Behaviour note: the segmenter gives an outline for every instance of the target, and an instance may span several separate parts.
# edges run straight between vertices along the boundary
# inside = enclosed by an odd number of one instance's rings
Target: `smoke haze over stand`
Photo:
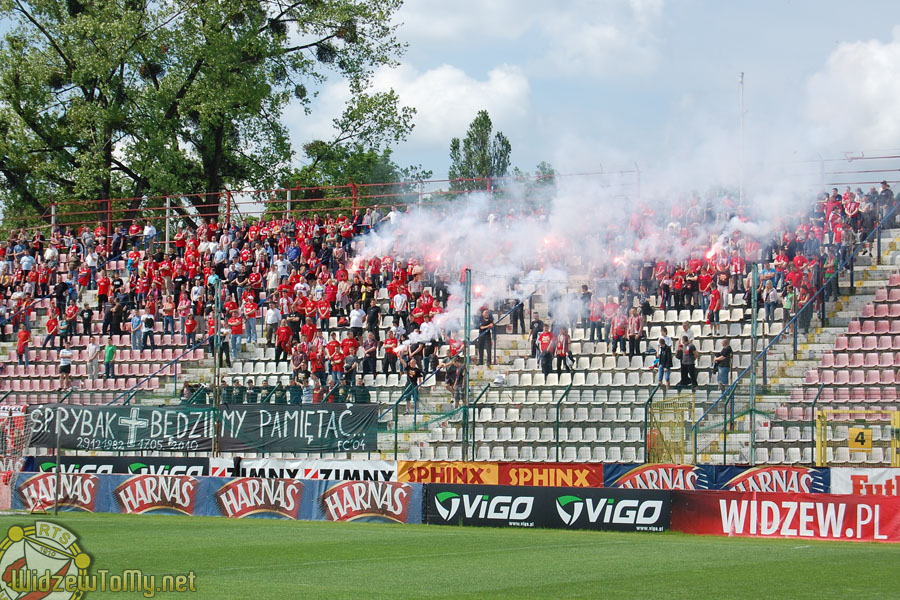
[[[596,294],[611,293],[622,279],[629,277],[628,262],[667,260],[672,264],[692,258],[703,258],[708,251],[724,248],[735,232],[754,237],[763,246],[776,231],[776,217],[785,218],[783,207],[791,206],[794,214],[803,214],[817,197],[817,192],[784,184],[771,186],[772,191],[746,196],[744,209],[737,208],[737,197],[718,193],[701,196],[679,190],[673,191],[651,183],[644,187],[643,198],[625,198],[612,186],[604,185],[595,178],[560,177],[547,191],[547,198],[540,212],[524,212],[521,207],[530,206],[523,187],[515,186],[504,191],[509,197],[491,199],[487,193],[471,193],[457,204],[411,210],[402,214],[395,225],[387,222],[376,232],[367,235],[357,249],[356,268],[372,257],[395,256],[402,260],[417,259],[426,269],[448,278],[451,296],[446,312],[435,319],[440,327],[452,333],[464,327],[464,288],[460,283],[462,270],[468,267],[473,271],[473,318],[481,305],[493,309],[511,298],[523,299],[535,291],[557,299],[551,309],[555,315],[566,313],[581,300],[567,295],[584,283]],[[672,207],[685,208],[684,215],[672,218]],[[713,215],[710,223],[704,220],[707,202]],[[510,291],[518,283],[518,293]]]

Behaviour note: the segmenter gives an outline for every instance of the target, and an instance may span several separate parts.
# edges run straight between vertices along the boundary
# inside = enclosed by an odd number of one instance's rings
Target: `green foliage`
[[[413,109],[400,107],[394,92],[371,92],[369,79],[377,67],[394,65],[405,48],[394,37],[393,17],[402,0],[317,0],[297,3],[280,0],[171,0],[165,3],[130,0],[16,0],[0,2],[0,18],[12,25],[0,44],[0,195],[6,213],[45,215],[50,200],[98,199],[205,191],[208,195],[185,199],[203,212],[215,212],[218,193],[227,188],[270,187],[286,175],[294,151],[280,116],[290,99],[299,100],[307,111],[316,86],[329,77],[344,78],[355,93],[337,122],[340,143],[363,143],[375,149],[404,138],[411,128]]]
[[[466,136],[461,143],[459,138],[452,138],[450,148],[450,161],[449,178],[453,180],[466,179],[482,179],[506,176],[510,164],[511,144],[504,134],[499,131],[492,135],[493,126],[487,111],[481,109],[469,126]],[[487,189],[487,181],[453,181],[450,189],[463,190]]]

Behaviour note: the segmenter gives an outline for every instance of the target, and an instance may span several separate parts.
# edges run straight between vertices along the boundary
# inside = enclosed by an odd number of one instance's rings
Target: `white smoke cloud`
[[[900,137],[900,114],[895,108],[895,102],[900,96],[900,80],[895,76],[900,69],[900,26],[893,28],[891,41],[876,40],[845,42],[838,45],[827,59],[823,70],[810,78],[808,84],[807,114],[812,127],[812,140],[817,146],[836,147],[848,150],[897,148]]]

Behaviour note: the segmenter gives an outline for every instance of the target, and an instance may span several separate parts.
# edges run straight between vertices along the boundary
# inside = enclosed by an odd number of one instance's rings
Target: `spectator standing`
[[[542,332],[538,337],[537,343],[538,345],[539,360],[542,372],[545,377],[549,374],[552,368],[552,360],[555,343],[554,337],[551,331],[550,325],[545,323]]]
[[[714,358],[715,365],[717,369],[717,381],[720,391],[724,391],[729,384],[731,366],[733,353],[728,339],[721,340],[721,348]]]
[[[115,373],[114,362],[116,351],[116,347],[111,336],[110,336],[104,349],[104,363],[105,371],[104,378],[108,379],[110,378],[115,379],[116,377]]]
[[[349,316],[350,331],[352,335],[357,338],[362,335],[366,316],[366,312],[362,310],[359,302],[355,302]]]
[[[54,341],[60,333],[60,326],[58,317],[54,314],[50,314],[45,326],[47,332],[41,347],[46,348],[48,344],[52,347]],[[61,349],[63,341],[61,336],[57,342],[57,347]]]
[[[265,312],[264,320],[266,331],[266,339],[267,347],[272,347],[273,343],[277,336],[277,332],[281,324],[282,326],[282,315],[276,303],[271,302]]]
[[[196,332],[198,327],[198,323],[192,312],[189,311],[183,322],[182,331],[184,334],[186,347],[192,349],[196,347]]]
[[[154,317],[149,311],[145,309],[143,314],[140,319],[141,345],[141,349],[147,348],[149,343],[149,347],[154,350],[156,349],[154,334],[155,321]]]
[[[687,335],[682,335],[676,355],[680,362],[681,377],[679,386],[681,389],[689,386],[692,390],[697,388],[696,361],[698,357],[698,352],[696,347]]]
[[[142,350],[142,335],[141,331],[142,327],[142,319],[140,314],[136,311],[135,311],[130,320],[132,350]]]
[[[175,317],[176,305],[172,296],[166,296],[161,308],[161,310],[163,317],[163,334],[175,335]]]
[[[669,388],[671,368],[673,363],[672,349],[666,342],[666,338],[661,337],[659,341],[659,346],[657,350],[658,370],[658,383],[664,386],[667,392]]]
[[[484,361],[484,354],[487,353],[487,365],[491,367],[492,361],[492,349],[494,329],[494,320],[490,310],[483,310],[479,319],[478,325],[479,335],[477,339],[478,361],[477,365],[482,365]]]
[[[636,356],[640,356],[640,340],[642,336],[644,328],[644,323],[638,308],[632,308],[627,324],[627,332],[629,345],[628,354],[630,358]]]
[[[376,364],[378,344],[374,332],[369,331],[362,346],[364,355],[362,363],[362,369],[363,375],[371,374],[374,375],[377,373]]]
[[[68,390],[71,386],[71,373],[73,353],[69,346],[68,340],[63,342],[63,346],[59,353],[60,390]]]
[[[22,326],[17,333],[17,345],[16,349],[18,357],[18,364],[28,366],[29,364],[29,345],[31,337],[30,330]]]
[[[538,312],[533,312],[530,327],[529,337],[531,350],[530,357],[537,359],[539,360],[538,339],[544,329],[544,323],[540,318]]]
[[[99,361],[101,350],[100,345],[96,343],[95,337],[90,336],[86,351],[87,377],[89,381],[96,380],[99,376]]]
[[[231,340],[231,357],[233,361],[237,361],[237,355],[238,349],[241,345],[241,339],[243,335],[244,323],[237,310],[233,310],[227,321],[227,324],[230,328]]]
[[[568,360],[570,352],[570,339],[567,329],[563,326],[556,337],[555,347],[556,363],[556,369],[557,375],[561,375],[562,367],[565,366],[567,371],[571,372],[572,370],[568,363]]]

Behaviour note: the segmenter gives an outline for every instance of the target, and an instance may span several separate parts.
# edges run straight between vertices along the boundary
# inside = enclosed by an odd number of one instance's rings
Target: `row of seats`
[[[900,351],[900,335],[883,335],[879,336],[871,335],[866,336],[858,335],[847,336],[841,335],[836,340],[834,348],[834,352],[839,352],[876,351],[882,352],[891,351],[895,352]]]
[[[158,376],[172,376],[181,374],[181,363],[175,363],[167,365],[159,363],[142,363],[132,362],[130,363],[115,363],[115,371],[117,376],[124,376],[145,377],[154,374]],[[60,374],[58,365],[54,363],[47,364],[13,365],[9,365],[4,369],[0,371],[0,378],[14,378],[18,379],[29,378],[58,377]],[[73,363],[71,373],[72,377],[82,377],[87,376],[87,363]],[[102,366],[99,373],[103,374]]]
[[[824,353],[819,367],[823,369],[858,369],[862,368],[871,369],[875,369],[879,368],[886,369],[896,368],[900,367],[900,353],[894,352],[883,352],[881,353],[877,352],[856,352],[851,354],[845,353],[835,354],[830,352]]]
[[[625,422],[644,423],[645,409],[641,407],[620,406],[618,409],[612,406],[602,407],[593,407],[579,406],[577,407],[560,407],[559,412],[559,419],[562,423],[607,422]],[[557,415],[556,407],[544,408],[532,408],[475,407],[473,417],[476,422],[496,424],[505,423],[529,423],[555,422]]]
[[[158,348],[154,350],[149,349],[141,350],[133,350],[117,348],[115,356],[115,362],[169,362],[184,354],[183,360],[199,361],[203,359],[205,352],[203,348],[196,348],[185,355],[184,350]],[[59,360],[59,354],[57,350],[31,349],[29,353],[29,362],[54,363]],[[73,362],[87,361],[87,350],[73,349]],[[18,355],[13,349],[9,354],[9,362],[13,363],[18,361]]]
[[[155,390],[160,388],[160,382],[158,376],[147,379],[132,377],[117,377],[113,379],[92,379],[76,380],[76,385],[85,390],[125,390],[136,386],[139,381],[143,381],[140,389]],[[60,390],[60,383],[58,378],[45,378],[43,379],[6,379],[0,380],[0,391],[23,392],[51,392]]]
[[[625,463],[644,462],[644,448],[631,446],[613,446],[608,448],[603,446],[587,447],[563,446],[561,450],[560,462],[604,462]],[[483,443],[476,445],[475,461],[522,461],[551,462],[556,460],[556,447],[538,446],[491,446]],[[448,446],[414,445],[409,449],[409,460],[462,461],[461,445]]]
[[[832,369],[821,369],[812,369],[807,372],[805,383],[809,385],[844,386],[852,387],[861,386],[892,386],[896,384],[898,379],[893,368],[889,369],[850,370],[846,369],[831,370]],[[868,390],[858,388],[856,397],[865,397]]]
[[[576,372],[572,373],[564,372],[560,374],[552,373],[545,376],[541,373],[510,373],[507,377],[507,385],[528,387],[532,386],[555,387],[572,385],[577,386],[632,388],[642,386],[653,386],[657,381],[657,371],[648,369],[643,371],[619,372],[612,373],[608,372]],[[709,370],[697,370],[698,385],[703,386],[709,385],[711,381]],[[670,373],[670,385],[674,386],[680,384],[680,371],[676,366]],[[746,357],[746,364],[742,360],[732,367],[735,369],[742,369],[749,365],[749,357]]]
[[[561,425],[559,429],[559,442],[605,443],[638,443],[642,441],[642,427],[574,427]],[[544,443],[557,440],[555,427],[519,426],[483,427],[477,425],[474,429],[474,438],[476,442]],[[443,442],[447,443],[462,442],[462,430],[454,428],[436,428],[430,432],[429,440],[433,443]]]

